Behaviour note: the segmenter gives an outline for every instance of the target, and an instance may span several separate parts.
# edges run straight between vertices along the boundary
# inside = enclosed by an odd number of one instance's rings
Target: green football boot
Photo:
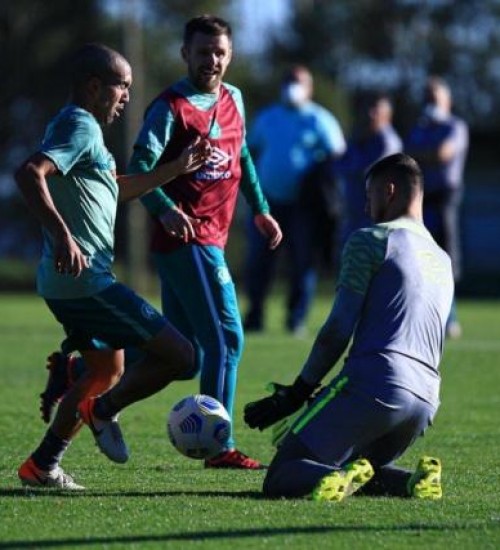
[[[438,458],[427,456],[423,456],[419,461],[416,469],[408,481],[407,488],[410,496],[421,499],[437,500],[442,498],[441,474],[442,470],[441,463]]]
[[[362,458],[348,464],[340,470],[334,471],[322,478],[314,489],[311,496],[312,500],[319,501],[333,501],[338,502],[357,491],[367,483],[373,477],[374,473],[373,467],[368,460]]]

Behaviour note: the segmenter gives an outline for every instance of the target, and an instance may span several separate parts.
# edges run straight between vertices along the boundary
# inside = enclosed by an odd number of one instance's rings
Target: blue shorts
[[[63,326],[67,336],[62,346],[63,352],[68,353],[75,350],[120,349],[128,347],[141,347],[162,330],[168,321],[156,309],[130,289],[121,283],[114,283],[103,291],[90,297],[71,299],[45,299],[46,303],[56,318]]]

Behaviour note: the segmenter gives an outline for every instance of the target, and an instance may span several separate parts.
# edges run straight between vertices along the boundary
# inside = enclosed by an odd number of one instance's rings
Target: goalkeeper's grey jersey
[[[446,321],[450,311],[454,291],[450,258],[435,242],[423,225],[406,218],[400,219],[357,231],[349,239],[344,252],[339,284],[365,295],[364,306],[343,371],[355,385],[364,391],[381,399],[392,386],[402,387],[433,404],[438,402],[440,377],[438,369],[442,354]]]

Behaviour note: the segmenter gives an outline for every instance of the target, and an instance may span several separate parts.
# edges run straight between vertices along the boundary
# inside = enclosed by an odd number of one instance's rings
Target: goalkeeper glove
[[[290,386],[274,383],[274,393],[270,396],[247,404],[244,409],[244,419],[246,424],[251,428],[257,428],[262,431],[264,429],[299,410],[314,390],[316,386],[312,386],[304,381],[299,375],[294,383]]]
[[[294,413],[275,423],[272,428],[271,443],[275,448],[279,448],[288,433],[298,418],[305,413],[307,409],[324,388],[323,386],[318,385],[316,390],[309,396],[304,404]]]

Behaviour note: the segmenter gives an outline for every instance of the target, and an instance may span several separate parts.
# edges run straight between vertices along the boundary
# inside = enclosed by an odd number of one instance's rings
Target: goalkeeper
[[[299,375],[291,386],[274,384],[274,394],[245,406],[245,421],[250,427],[262,430],[303,409],[281,443],[266,475],[263,490],[267,497],[308,497],[318,500],[340,500],[359,489],[366,494],[382,494],[433,499],[442,498],[440,459],[427,456],[421,458],[414,472],[394,466],[394,462],[431,424],[439,404],[440,375],[438,369],[442,354],[445,326],[453,297],[453,281],[450,258],[435,242],[422,223],[423,178],[416,160],[400,153],[384,158],[367,171],[367,209],[375,225],[354,232],[346,244],[343,254],[336,298],[328,318],[319,333]],[[325,387],[313,395],[320,382],[345,351],[352,335],[353,341],[341,372]]]

